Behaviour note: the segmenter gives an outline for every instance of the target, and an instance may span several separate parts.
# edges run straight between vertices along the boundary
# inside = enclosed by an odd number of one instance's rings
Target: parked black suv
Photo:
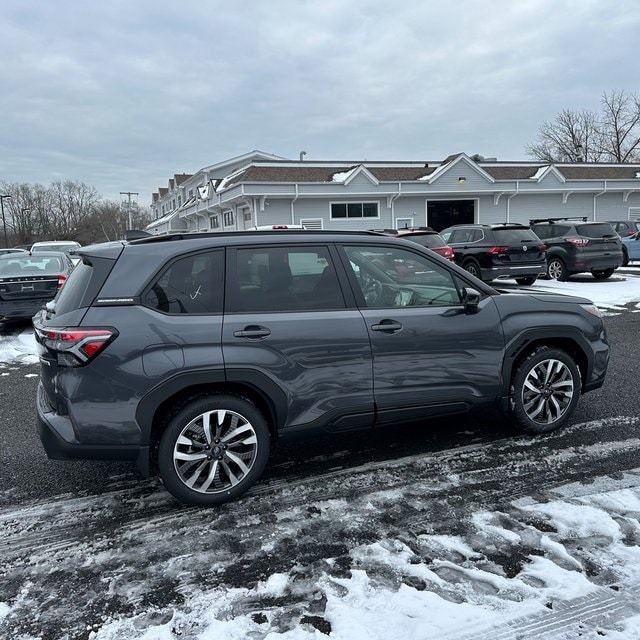
[[[546,273],[546,247],[536,235],[525,225],[513,223],[500,224],[467,224],[455,225],[440,232],[443,240],[454,249],[456,263],[475,276],[485,281],[490,281],[495,279],[514,278],[519,285],[532,285],[539,275]]]
[[[109,243],[80,248],[81,260],[53,303],[33,317],[41,361],[41,378],[37,395],[38,427],[47,454],[54,459],[92,458],[136,461],[144,475],[158,471],[170,493],[188,504],[214,505],[239,496],[262,475],[272,445],[281,438],[315,432],[394,427],[397,423],[487,406],[500,406],[524,432],[549,432],[567,423],[581,394],[603,385],[610,348],[596,307],[587,299],[550,294],[499,293],[454,264],[415,243],[374,233],[288,230],[161,236],[124,243]]]
[[[622,241],[609,222],[588,222],[586,217],[580,218],[555,218],[535,219],[530,221],[531,227],[547,246],[547,276],[552,279],[563,281],[573,274],[583,272],[591,272],[595,279],[607,279],[613,274],[614,270],[623,264]]]

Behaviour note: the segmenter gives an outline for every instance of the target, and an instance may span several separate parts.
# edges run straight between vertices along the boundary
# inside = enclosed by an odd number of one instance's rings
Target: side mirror
[[[464,287],[462,293],[462,302],[464,306],[465,312],[470,314],[478,311],[479,304],[481,297],[480,292],[473,288],[469,287]]]

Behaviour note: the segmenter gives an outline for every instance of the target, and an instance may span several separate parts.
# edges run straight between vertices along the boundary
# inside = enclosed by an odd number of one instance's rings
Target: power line
[[[128,197],[127,207],[128,219],[128,229],[130,230],[133,228],[132,225],[131,198],[132,195],[138,196],[140,194],[137,192],[132,192],[126,191],[128,192],[120,192],[120,195],[127,195]]]

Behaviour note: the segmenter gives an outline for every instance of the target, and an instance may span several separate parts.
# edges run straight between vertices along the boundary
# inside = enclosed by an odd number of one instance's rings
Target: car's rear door
[[[505,227],[495,227],[493,231],[496,244],[496,253],[495,257],[496,263],[516,267],[525,267],[529,265],[542,265],[545,260],[545,252],[546,248],[540,239],[529,228],[503,226]]]
[[[227,275],[225,313],[222,336],[223,353],[227,382],[248,382],[268,393],[278,416],[280,430],[286,433],[328,426],[339,430],[373,425],[373,381],[371,348],[364,320],[355,305],[351,291],[340,284],[346,278],[342,265],[335,262],[335,250],[329,245],[282,242],[227,249]]]

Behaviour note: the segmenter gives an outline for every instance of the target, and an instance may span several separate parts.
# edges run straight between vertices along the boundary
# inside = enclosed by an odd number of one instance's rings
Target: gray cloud
[[[572,2],[568,0],[477,3],[472,0],[388,3],[376,0],[251,1],[236,5],[215,1],[78,3],[70,0],[25,0],[5,6],[0,31],[0,180],[44,183],[68,177],[94,185],[103,196],[117,199],[120,190],[139,191],[142,203],[175,172],[192,172],[204,166],[255,148],[295,158],[303,148],[309,159],[440,159],[453,152],[481,153],[507,159],[524,159],[524,146],[534,139],[538,126],[564,108],[597,109],[602,92],[620,88],[636,92],[640,7],[635,0]]]

